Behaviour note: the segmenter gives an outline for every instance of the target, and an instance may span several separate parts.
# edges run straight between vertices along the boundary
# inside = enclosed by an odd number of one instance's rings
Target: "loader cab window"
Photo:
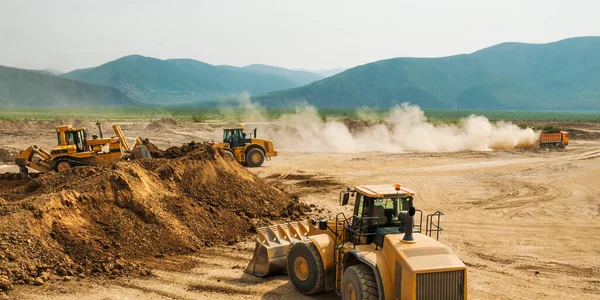
[[[58,144],[56,144],[60,146],[62,143],[61,137],[61,133],[59,132],[57,132],[57,140]]]
[[[358,218],[367,217],[376,217],[378,226],[396,226],[400,221],[398,218],[399,213],[404,210],[408,210],[412,205],[412,197],[396,198],[373,198],[358,194],[357,197],[354,215]]]
[[[66,142],[67,145],[71,145],[74,144],[74,139],[73,132],[69,131],[70,132],[65,132]]]
[[[230,140],[232,131],[230,130],[224,130],[223,141],[225,143],[229,142]]]
[[[223,142],[228,143],[233,147],[240,147],[245,145],[246,143],[244,139],[245,139],[245,135],[243,131],[243,129],[228,129],[224,131],[224,133]]]
[[[80,131],[73,132],[74,142],[74,143],[76,146],[77,152],[81,152],[85,151],[85,147],[84,142],[85,141],[84,132],[83,130],[78,130]]]
[[[358,192],[356,197],[355,204],[356,202],[355,207],[354,215],[360,218],[361,217],[363,216],[364,200],[365,196],[359,193]]]

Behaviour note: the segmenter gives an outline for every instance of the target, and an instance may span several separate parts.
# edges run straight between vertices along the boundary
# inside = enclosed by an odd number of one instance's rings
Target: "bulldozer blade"
[[[28,169],[26,166],[19,166],[20,168],[20,174],[22,179],[29,179],[31,178],[29,174]]]
[[[307,221],[299,221],[262,227],[257,229],[258,234],[252,259],[246,268],[246,272],[261,277],[275,274],[286,273],[287,269],[286,265],[288,252],[290,247],[293,243],[306,241],[309,230],[309,226]]]

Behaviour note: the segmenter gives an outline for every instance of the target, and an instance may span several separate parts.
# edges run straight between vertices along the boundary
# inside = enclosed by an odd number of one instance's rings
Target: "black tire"
[[[265,156],[264,152],[257,148],[252,148],[246,152],[246,163],[251,167],[257,167],[261,166],[264,162],[265,158]]]
[[[313,243],[304,243],[300,242],[292,245],[289,251],[287,261],[287,268],[290,280],[297,290],[306,295],[310,295],[323,292],[325,288],[325,272],[323,263],[319,252]],[[298,271],[298,264],[303,264],[307,271],[303,273]]]
[[[341,292],[342,299],[352,299],[351,294],[355,295],[354,299],[361,300],[375,300],[379,299],[379,296],[377,284],[373,271],[370,267],[360,264],[362,265],[354,265],[347,268],[342,277]]]
[[[224,158],[228,158],[235,161],[235,157],[232,151],[226,150],[224,150]]]

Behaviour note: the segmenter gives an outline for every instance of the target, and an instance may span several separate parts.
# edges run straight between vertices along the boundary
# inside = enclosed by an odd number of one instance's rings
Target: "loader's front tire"
[[[230,158],[230,159],[235,161],[235,157],[232,151],[224,150],[224,158]]]
[[[300,242],[292,245],[289,251],[287,261],[287,268],[290,280],[297,290],[304,294],[309,295],[320,293],[324,291],[325,287],[325,272],[323,263],[319,252],[313,243],[304,243]]]
[[[347,268],[342,277],[341,290],[342,300],[375,300],[379,299],[379,295],[376,280],[373,272],[371,268],[365,265],[354,265]]]
[[[253,148],[246,152],[246,163],[251,167],[257,167],[261,166],[264,162],[265,158],[265,154],[261,150],[257,148]]]

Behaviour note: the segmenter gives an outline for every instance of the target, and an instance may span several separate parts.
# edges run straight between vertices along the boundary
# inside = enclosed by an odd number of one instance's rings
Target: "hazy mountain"
[[[325,77],[329,77],[340,73],[348,69],[340,68],[332,68],[334,69],[329,69],[315,70],[311,72],[313,72],[321,75]]]
[[[96,85],[70,80],[51,75],[44,74],[39,71],[27,70],[8,67],[0,66],[0,106],[26,106],[49,107],[57,106],[62,107],[85,106],[92,107],[115,106],[129,106],[138,105],[135,101],[121,93],[115,88]]]
[[[239,68],[243,71],[246,71],[259,74],[269,74],[284,77],[293,82],[296,86],[301,86],[317,81],[326,77],[322,75],[315,73],[307,71],[293,70],[277,67],[266,65],[258,64],[254,64],[245,67]]]
[[[53,69],[48,68],[40,70],[42,72],[48,73],[52,75],[59,75],[63,73],[63,72],[58,71]]]
[[[300,100],[321,107],[377,106],[384,107],[409,102],[428,108],[489,109],[600,109],[600,37],[580,37],[544,44],[504,43],[469,54],[438,58],[397,58],[379,61],[352,68],[341,73],[303,87],[270,93],[255,98],[266,104],[273,105],[287,105]]]
[[[227,66],[216,66],[190,59],[172,59],[164,60],[136,55],[130,55],[93,68],[77,70],[61,75],[61,77],[102,85],[115,87],[128,96],[141,102],[161,104],[170,104],[192,102],[202,100],[235,97],[241,93],[260,94],[272,91],[296,87],[320,79],[319,75],[302,72],[298,72],[269,66],[255,65],[242,68]]]

